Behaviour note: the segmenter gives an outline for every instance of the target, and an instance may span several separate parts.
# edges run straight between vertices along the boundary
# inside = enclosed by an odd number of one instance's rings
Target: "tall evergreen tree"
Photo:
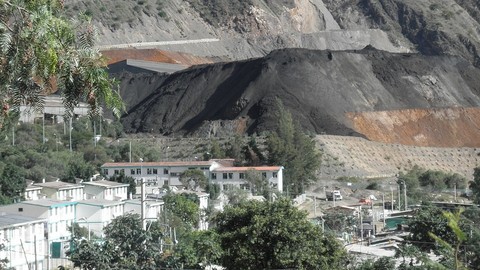
[[[286,110],[281,101],[282,100],[276,99],[276,109],[277,127],[275,131],[268,134],[267,139],[268,159],[268,163],[272,165],[281,165],[285,167],[284,176],[284,188],[291,194],[299,194],[304,192],[305,188],[315,181],[315,174],[320,165],[320,155],[316,149],[314,140],[304,133],[299,126],[295,125],[290,112]]]

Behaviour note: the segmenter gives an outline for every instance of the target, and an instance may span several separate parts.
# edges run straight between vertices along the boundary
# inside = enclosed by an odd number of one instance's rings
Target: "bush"
[[[369,184],[368,184],[366,188],[366,189],[371,190],[377,190],[379,189],[379,185],[378,182],[373,182]]]

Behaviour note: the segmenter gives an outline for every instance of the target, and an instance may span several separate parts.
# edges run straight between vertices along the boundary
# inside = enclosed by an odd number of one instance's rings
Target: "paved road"
[[[152,47],[156,46],[173,45],[187,44],[208,43],[221,41],[218,39],[210,38],[204,38],[206,39],[188,40],[178,40],[168,41],[148,42],[130,43],[122,44],[104,45],[100,46],[96,46],[97,49],[102,50],[114,49],[121,48],[142,47]]]

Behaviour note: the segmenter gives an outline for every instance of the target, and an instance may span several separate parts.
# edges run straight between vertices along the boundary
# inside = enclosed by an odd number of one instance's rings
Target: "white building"
[[[111,222],[115,218],[124,214],[125,202],[121,201],[110,200],[100,199],[88,199],[90,200],[79,201],[77,204],[76,214],[76,218],[75,222],[81,226],[87,228],[89,232],[98,236],[103,236],[103,228]]]
[[[251,185],[246,180],[249,176],[250,173],[258,173],[258,176],[267,181],[272,188],[281,192],[283,191],[283,166],[258,166],[256,167],[217,167],[212,170],[210,174],[210,183],[218,184],[222,190],[227,190],[232,187],[237,187],[246,190],[251,190]]]
[[[26,180],[26,186],[25,190],[24,195],[25,200],[29,201],[32,200],[37,200],[43,198],[45,198],[45,196],[41,194],[42,190],[42,187],[36,186],[34,181],[30,180]]]
[[[145,218],[150,220],[159,218],[160,217],[164,210],[164,202],[160,200],[154,200],[148,199],[146,200],[145,201]],[[129,213],[130,212],[138,214],[141,214],[141,200],[137,199],[133,199],[135,200],[129,200],[125,201],[125,213]]]
[[[47,255],[50,258],[48,263],[52,269],[56,265],[65,263],[62,258],[65,258],[65,252],[70,249],[70,244],[71,234],[67,228],[71,226],[75,219],[75,207],[78,202],[63,201],[48,199],[39,199],[41,200],[30,201],[26,201],[14,204],[6,205],[0,207],[0,213],[4,212],[47,220],[45,230],[47,245],[50,247],[46,249]]]
[[[52,181],[54,182],[36,183],[34,185],[42,188],[42,193],[48,198],[56,200],[67,201],[76,201],[84,199],[84,189],[83,185],[70,183],[59,181]]]
[[[191,169],[202,170],[211,183],[219,184],[222,190],[226,189],[230,186],[234,186],[249,190],[249,186],[245,179],[246,176],[249,171],[257,171],[270,185],[270,186],[281,192],[283,191],[283,166],[277,166],[238,167],[233,167],[233,159],[215,159],[217,160],[201,161],[171,162],[143,162],[121,163],[105,163],[102,167],[102,171],[105,176],[109,177],[123,173],[134,178],[139,181],[143,178],[146,182],[147,188],[152,186],[156,187],[169,186],[178,186],[182,185],[179,180],[180,174],[185,171]]]
[[[179,180],[180,174],[185,171],[191,169],[197,169],[203,171],[206,176],[207,176],[212,165],[218,162],[214,160],[209,161],[198,161],[176,162],[143,162],[121,163],[105,163],[102,167],[102,171],[105,176],[109,177],[123,173],[127,176],[130,176],[136,179],[138,184],[142,177],[144,178],[147,186],[156,186],[160,187],[164,186],[178,186],[182,185]]]
[[[0,243],[4,248],[0,250],[0,259],[8,259],[7,268],[12,268],[18,270],[40,269],[44,269],[45,265],[45,253],[46,241],[44,231],[46,219],[30,217],[14,214],[7,214],[3,213],[0,217]]]
[[[86,199],[95,199],[116,200],[126,200],[128,197],[128,192],[127,192],[129,184],[124,184],[116,182],[104,180],[99,181],[83,182],[84,187],[84,191],[86,195]]]
[[[199,230],[208,230],[209,224],[207,220],[206,209],[207,211],[208,205],[209,195],[208,193],[192,191],[188,190],[179,190],[174,192],[177,194],[181,194],[183,193],[190,194],[194,194],[198,197],[199,203],[200,217],[198,227]]]

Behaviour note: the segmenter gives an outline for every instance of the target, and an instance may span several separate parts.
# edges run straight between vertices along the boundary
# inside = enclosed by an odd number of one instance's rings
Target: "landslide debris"
[[[480,86],[479,81],[480,71],[463,58],[452,56],[426,56],[418,54],[395,54],[371,49],[337,52],[300,49],[286,49],[274,51],[265,57],[243,61],[196,66],[184,71],[172,74],[148,97],[121,118],[127,132],[153,132],[167,135],[178,134],[195,134],[205,136],[215,136],[242,131],[253,133],[272,129],[274,121],[273,106],[275,98],[280,98],[296,120],[302,127],[316,134],[351,135],[363,136],[348,118],[347,113],[380,111],[398,109],[424,108],[475,107],[480,105]]]

